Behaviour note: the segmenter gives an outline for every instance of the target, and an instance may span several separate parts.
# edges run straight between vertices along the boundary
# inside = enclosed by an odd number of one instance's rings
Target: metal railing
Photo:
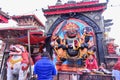
[[[98,74],[91,74],[93,75],[89,74],[80,74],[73,72],[58,72],[57,79],[55,80],[115,80],[115,78],[110,75],[104,75],[100,74],[102,75]]]

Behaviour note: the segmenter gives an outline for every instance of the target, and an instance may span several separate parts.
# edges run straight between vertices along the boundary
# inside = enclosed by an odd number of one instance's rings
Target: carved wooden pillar
[[[105,60],[104,56],[105,56],[104,52],[104,48],[103,43],[104,45],[103,37],[103,33],[101,32],[96,32],[96,38],[97,48],[97,52],[98,50],[97,56],[99,59],[99,63],[103,62],[104,64]]]

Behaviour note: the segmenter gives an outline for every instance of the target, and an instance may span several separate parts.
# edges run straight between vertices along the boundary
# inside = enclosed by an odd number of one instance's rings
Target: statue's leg
[[[19,76],[18,80],[26,80],[28,70],[27,72],[27,70],[23,71],[22,68],[21,68],[19,72]]]
[[[34,69],[34,65],[31,65],[31,73],[33,76]]]
[[[13,75],[10,67],[8,67],[7,70],[7,80],[13,80],[14,76]]]

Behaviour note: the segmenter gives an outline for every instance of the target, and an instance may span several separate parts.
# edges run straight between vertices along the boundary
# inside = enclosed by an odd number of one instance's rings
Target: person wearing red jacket
[[[90,55],[86,60],[86,62],[85,67],[90,70],[97,69],[98,69],[98,66],[97,61],[94,55]]]

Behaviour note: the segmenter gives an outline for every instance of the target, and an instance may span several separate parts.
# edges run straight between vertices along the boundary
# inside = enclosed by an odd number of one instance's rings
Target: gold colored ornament
[[[15,64],[22,61],[22,58],[21,58],[17,60],[15,60],[11,58],[9,62],[11,63],[11,68],[13,68],[14,64]]]

